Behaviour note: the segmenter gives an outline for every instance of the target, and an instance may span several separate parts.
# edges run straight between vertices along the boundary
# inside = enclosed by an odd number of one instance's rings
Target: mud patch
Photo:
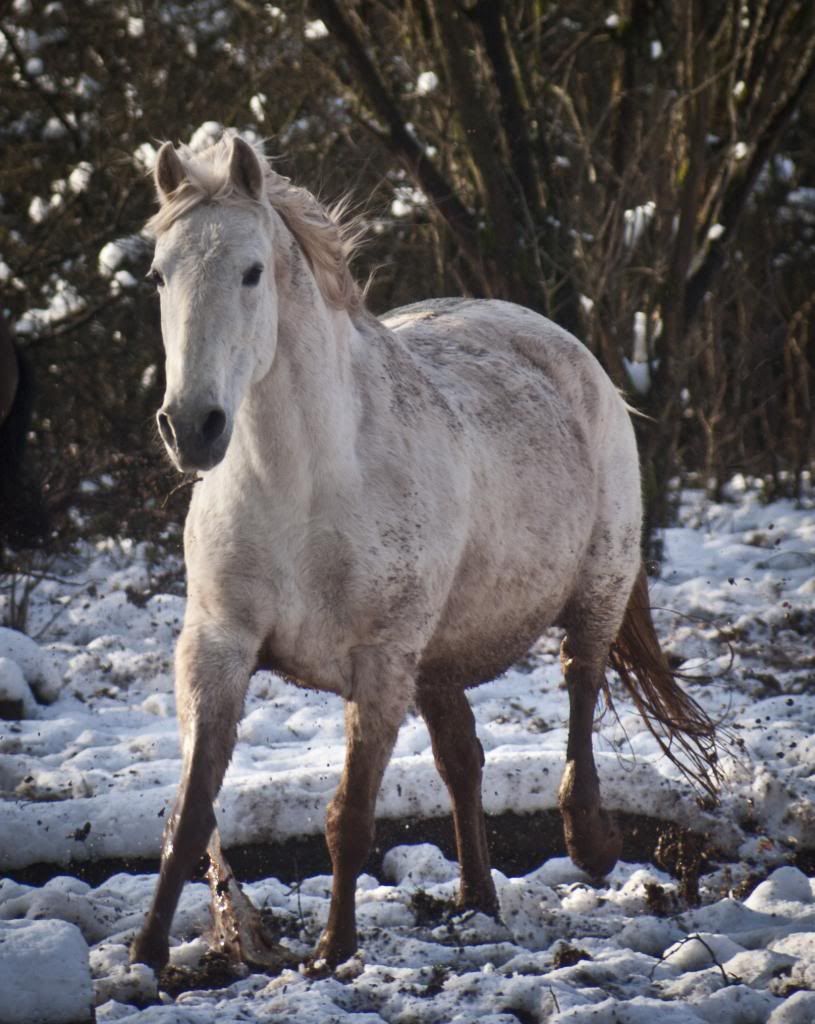
[[[731,860],[709,845],[704,836],[669,822],[643,816],[618,813],[616,818],[623,835],[622,861],[656,864],[680,880],[690,903],[697,891],[699,874],[709,870],[711,864]],[[566,856],[560,813],[556,811],[545,811],[529,815],[507,813],[486,818],[492,866],[512,878],[532,871],[551,857]],[[292,885],[314,875],[331,873],[331,864],[323,834],[292,838],[279,843],[241,845],[224,850],[233,871],[242,883],[273,877]],[[455,841],[450,817],[427,819],[385,819],[378,821],[374,847],[364,870],[384,881],[383,856],[395,846],[404,844],[433,843],[450,859],[455,859]],[[25,884],[40,886],[57,875],[71,875],[96,887],[116,873],[147,874],[158,872],[158,859],[125,858],[60,864],[40,863],[7,872],[8,877]],[[815,861],[815,851],[800,850],[794,862],[804,870]],[[203,878],[204,862],[196,877]]]
[[[198,990],[214,990],[225,988],[249,974],[248,969],[244,966],[230,962],[226,955],[211,951],[203,956],[199,965],[195,967],[183,967],[168,965],[159,974],[159,988],[174,998],[183,992]]]

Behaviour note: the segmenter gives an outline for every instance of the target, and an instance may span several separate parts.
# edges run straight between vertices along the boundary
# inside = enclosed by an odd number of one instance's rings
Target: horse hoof
[[[460,910],[473,910],[484,914],[498,921],[500,920],[500,906],[491,876],[488,883],[482,887],[462,889],[457,900],[457,905]]]
[[[335,968],[353,957],[357,950],[356,936],[350,941],[341,937],[336,933],[325,932],[320,939],[313,954],[306,963],[304,969],[309,976],[320,977],[332,973]]]
[[[611,871],[619,859],[622,848],[622,837],[612,816],[600,809],[572,809],[561,807],[567,851],[574,864],[593,878],[603,878]]]
[[[157,940],[139,933],[133,941],[130,948],[129,959],[130,964],[140,963],[145,964],[153,969],[157,973],[166,966],[169,960],[169,947],[166,941]]]
[[[305,960],[300,969],[300,973],[309,979],[316,980],[322,979],[330,976],[333,972],[333,966],[326,959],[319,957],[315,954]]]

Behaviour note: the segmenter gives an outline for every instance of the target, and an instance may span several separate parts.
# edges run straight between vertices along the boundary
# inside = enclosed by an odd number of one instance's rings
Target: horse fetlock
[[[500,907],[494,884],[490,874],[477,883],[468,883],[462,882],[457,902],[462,909],[473,910],[483,913],[497,920],[500,919]]]
[[[313,975],[327,972],[348,960],[356,953],[358,944],[355,924],[349,927],[333,927],[329,925],[324,931],[307,966],[307,972]]]
[[[129,959],[130,964],[142,963],[147,965],[157,972],[166,966],[169,960],[169,944],[167,935],[153,929],[148,921],[130,944]]]
[[[610,872],[619,859],[622,849],[622,836],[612,816],[600,807],[573,809],[561,805],[565,840],[568,853],[574,864],[594,878],[602,878]]]
[[[614,820],[601,806],[599,782],[593,764],[585,765],[569,760],[565,768],[559,791],[558,802],[563,821],[564,836],[568,853],[574,863],[593,877],[603,877],[611,870],[619,858],[622,845],[622,839]]]

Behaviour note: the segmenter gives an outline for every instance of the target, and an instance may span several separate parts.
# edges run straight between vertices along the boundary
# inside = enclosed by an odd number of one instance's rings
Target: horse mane
[[[292,185],[289,179],[273,170],[260,145],[253,144],[265,174],[265,193],[271,207],[279,214],[294,237],[310,266],[321,294],[330,305],[354,314],[364,306],[364,293],[351,274],[349,264],[363,233],[359,220],[346,216],[350,203],[347,195],[329,207],[324,206],[307,189]],[[226,132],[215,144],[197,152],[184,145],[177,150],[185,171],[185,179],[147,223],[146,230],[156,238],[167,231],[177,219],[204,201],[248,207],[256,202],[234,185],[229,174],[232,132]]]

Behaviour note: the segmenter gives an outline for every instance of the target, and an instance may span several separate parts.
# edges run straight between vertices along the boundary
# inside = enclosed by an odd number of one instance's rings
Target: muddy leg
[[[165,828],[159,877],[151,909],[131,948],[130,962],[142,962],[158,969],[167,964],[169,931],[181,891],[205,851],[215,824],[213,805],[234,747],[237,725],[255,657],[235,639],[218,630],[201,627],[183,630],[176,650],[176,694],[183,755],[182,777],[174,808]]]
[[[591,875],[601,878],[612,869],[621,852],[621,836],[613,820],[601,807],[600,789],[592,749],[592,729],[595,708],[607,657],[607,646],[598,654],[596,647],[578,651],[567,635],[561,650],[561,659],[570,701],[570,715],[565,768],[559,791],[559,804],[563,819],[567,850],[574,863]]]
[[[398,666],[378,648],[358,648],[354,655],[352,698],[346,703],[346,761],[338,789],[328,808],[326,822],[326,838],[332,862],[333,882],[328,922],[315,951],[313,965],[322,960],[332,967],[351,957],[357,949],[355,911],[355,894],[357,877],[367,858],[374,838],[374,817],[376,797],[402,721],[413,694],[413,675],[402,666]]]
[[[477,909],[495,916],[499,910],[495,888],[491,877],[487,836],[481,796],[482,769],[484,762],[483,749],[476,735],[474,716],[465,694],[458,690],[427,689],[419,693],[419,709],[429,729],[436,766],[449,791],[452,804],[457,853],[461,870],[459,901],[462,906]]]
[[[243,891],[232,871],[221,848],[217,826],[211,836],[207,849],[209,865],[206,875],[210,887],[213,924],[210,943],[212,948],[224,954],[230,962],[279,973],[283,968],[296,966],[298,961],[289,950],[274,939],[266,925],[262,914]]]

